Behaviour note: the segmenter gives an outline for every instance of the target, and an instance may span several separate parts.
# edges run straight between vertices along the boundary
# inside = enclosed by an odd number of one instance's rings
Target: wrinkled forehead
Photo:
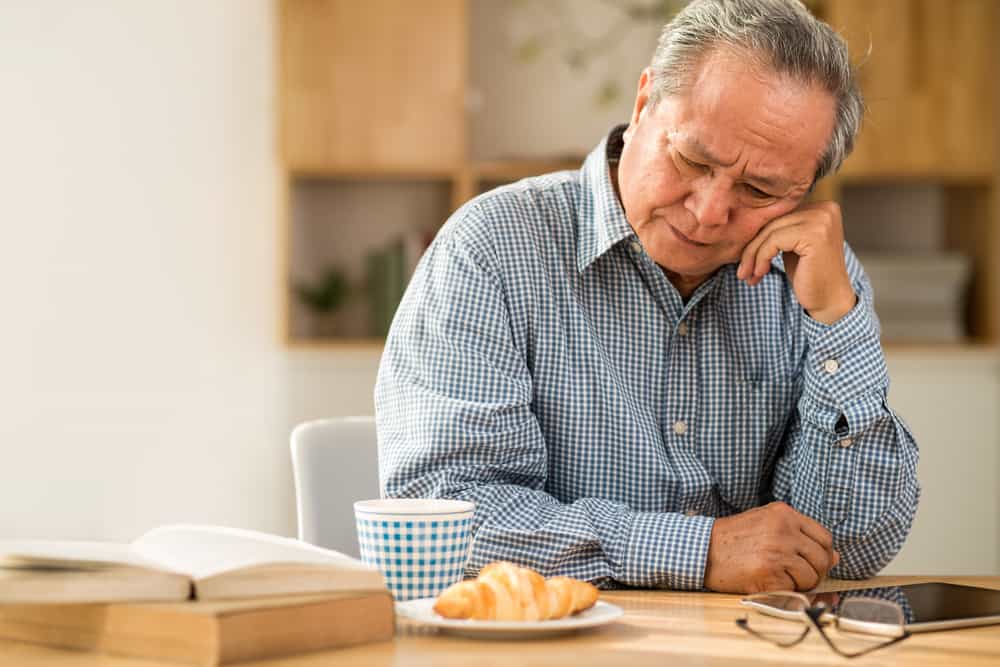
[[[661,99],[657,111],[669,130],[675,133],[677,139],[696,142],[706,148],[724,164],[749,160],[769,169],[780,169],[797,181],[806,179],[810,181],[832,133],[835,113],[835,103],[832,95],[820,87],[762,67],[755,63],[739,60],[733,53],[719,52],[702,61],[685,89]]]

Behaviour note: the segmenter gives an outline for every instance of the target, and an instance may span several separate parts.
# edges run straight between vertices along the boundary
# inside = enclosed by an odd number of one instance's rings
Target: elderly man
[[[454,213],[422,260],[393,323],[379,373],[376,400],[382,478],[387,495],[462,498],[477,504],[469,573],[498,558],[611,586],[702,588],[731,592],[812,588],[827,574],[855,578],[875,575],[899,550],[911,526],[919,494],[915,440],[886,404],[888,381],[868,280],[844,241],[839,208],[832,202],[804,203],[816,181],[837,168],[851,149],[864,110],[843,42],[795,0],[695,0],[665,28],[650,66],[641,75],[629,124],[615,129],[588,157],[580,170],[531,178],[483,195]]]

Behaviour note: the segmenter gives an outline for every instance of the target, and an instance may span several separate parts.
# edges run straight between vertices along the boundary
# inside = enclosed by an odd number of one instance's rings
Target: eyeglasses
[[[744,599],[753,610],[744,618],[736,619],[736,624],[754,636],[784,648],[794,646],[803,641],[811,629],[815,628],[833,651],[846,658],[858,657],[909,638],[910,634],[905,628],[904,613],[898,604],[890,601],[864,597],[850,597],[842,600],[836,610],[836,615],[831,613],[831,607],[821,601],[814,605],[804,594],[790,592],[751,595]],[[836,633],[831,636],[824,626],[836,627]]]

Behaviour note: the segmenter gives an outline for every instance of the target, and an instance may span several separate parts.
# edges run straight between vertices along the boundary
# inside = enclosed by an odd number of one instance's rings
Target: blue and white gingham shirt
[[[812,320],[797,303],[779,258],[763,281],[753,288],[735,278],[735,265],[724,266],[685,302],[634,235],[610,182],[608,162],[620,152],[620,127],[592,152],[581,169],[527,179],[482,195],[461,207],[441,230],[420,263],[393,322],[380,367],[375,394],[381,481],[385,495],[458,498],[475,502],[474,539],[467,575],[499,558],[532,567],[546,576],[563,574],[609,585],[700,589],[714,519],[782,499],[831,530],[842,559],[833,576],[859,578],[875,574],[896,554],[908,533],[918,504],[917,447],[905,424],[886,406],[888,379],[868,279],[848,248],[846,264],[859,299],[855,308],[831,327]]]

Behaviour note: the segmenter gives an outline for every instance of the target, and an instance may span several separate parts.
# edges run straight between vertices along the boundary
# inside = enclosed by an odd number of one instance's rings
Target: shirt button
[[[836,373],[839,369],[839,364],[837,360],[833,359],[829,359],[824,362],[823,367],[826,372],[831,375]]]
[[[686,322],[681,321],[678,326],[677,331],[680,336],[686,336],[689,332],[689,328]]]
[[[643,249],[640,243],[636,241],[632,241],[630,245],[631,249],[636,253],[640,253],[644,250]]]
[[[853,444],[853,439],[849,437],[838,440],[836,443],[838,447],[845,448],[850,448]]]
[[[684,512],[684,516],[690,517],[697,516],[698,512],[693,509],[689,509]]]
[[[673,431],[678,435],[684,435],[687,430],[687,425],[683,420],[679,420],[673,423]]]

